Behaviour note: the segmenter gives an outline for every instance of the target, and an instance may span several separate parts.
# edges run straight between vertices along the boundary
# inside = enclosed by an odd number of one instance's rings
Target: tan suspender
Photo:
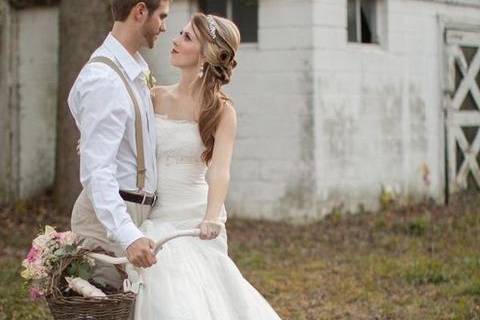
[[[146,172],[145,163],[144,153],[143,134],[143,130],[140,110],[139,105],[132,88],[123,73],[120,69],[118,65],[109,58],[101,56],[98,56],[91,59],[88,63],[92,63],[97,62],[106,64],[116,72],[122,80],[133,103],[135,114],[135,133],[136,143],[137,165],[137,187],[140,191],[144,188],[145,184],[145,176]]]

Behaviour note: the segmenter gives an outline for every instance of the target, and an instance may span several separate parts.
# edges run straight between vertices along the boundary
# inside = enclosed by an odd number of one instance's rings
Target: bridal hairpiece
[[[216,35],[217,25],[214,19],[211,15],[207,15],[208,27],[209,31],[208,29],[209,34],[213,41],[214,39],[215,41]]]

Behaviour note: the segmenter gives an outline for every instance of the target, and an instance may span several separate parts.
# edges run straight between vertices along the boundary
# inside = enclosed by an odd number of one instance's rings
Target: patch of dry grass
[[[292,226],[282,223],[236,219],[230,219],[227,224],[230,255],[244,275],[266,298],[285,320],[353,319],[480,319],[480,197],[459,198],[448,207],[421,205],[375,213],[364,213],[356,215],[345,215],[333,214],[320,222],[306,226]],[[48,319],[43,306],[28,303],[18,275],[18,266],[28,247],[33,236],[42,225],[49,223],[64,229],[68,226],[68,217],[60,217],[46,198],[36,202],[36,206],[23,203],[3,208],[0,213],[2,224],[0,231],[0,284],[0,319]]]

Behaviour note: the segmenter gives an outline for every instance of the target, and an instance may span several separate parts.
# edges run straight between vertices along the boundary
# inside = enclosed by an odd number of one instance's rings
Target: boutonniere
[[[150,90],[155,86],[157,82],[155,78],[150,71],[149,72],[144,74],[145,78],[145,81],[147,86]]]

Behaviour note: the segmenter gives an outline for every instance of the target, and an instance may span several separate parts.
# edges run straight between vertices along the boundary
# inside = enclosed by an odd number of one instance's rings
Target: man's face
[[[154,43],[158,38],[161,33],[166,31],[166,21],[170,8],[170,1],[161,1],[160,5],[147,19],[143,25],[141,30],[144,40],[143,45],[151,49],[154,47]]]

